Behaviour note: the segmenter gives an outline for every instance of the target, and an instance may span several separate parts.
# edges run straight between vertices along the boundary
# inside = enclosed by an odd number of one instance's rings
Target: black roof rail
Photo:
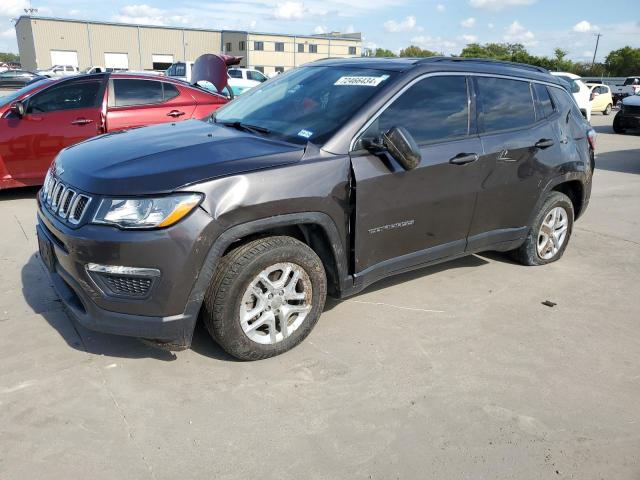
[[[548,70],[543,67],[527,64],[515,62],[485,58],[450,57],[437,56],[433,57],[422,58],[419,63],[426,63],[443,61],[462,62],[472,62],[504,65],[527,69],[543,73],[548,73]]]

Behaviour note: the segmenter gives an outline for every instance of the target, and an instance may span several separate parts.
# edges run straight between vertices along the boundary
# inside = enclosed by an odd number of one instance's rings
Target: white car
[[[69,65],[55,65],[49,69],[43,69],[35,71],[39,75],[49,77],[61,77],[65,76],[78,75],[79,71],[78,67]]]
[[[576,102],[584,117],[590,122],[591,118],[592,105],[591,104],[591,90],[581,78],[580,76],[567,72],[550,72],[552,75],[560,77],[568,83],[570,87],[570,90]]]
[[[228,68],[229,86],[232,90],[234,95],[239,95],[267,80],[266,76],[258,70],[238,67]],[[186,61],[188,62],[177,62],[171,65],[165,72],[166,76],[180,79],[190,83],[191,81],[191,73],[194,62]]]

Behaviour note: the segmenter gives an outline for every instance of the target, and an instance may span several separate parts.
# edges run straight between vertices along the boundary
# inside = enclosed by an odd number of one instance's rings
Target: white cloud
[[[478,8],[493,10],[500,10],[504,8],[518,6],[522,6],[531,5],[537,2],[537,0],[469,0],[469,4],[471,7]]]
[[[355,32],[356,31],[354,25],[350,24],[351,25],[348,25],[344,31],[344,33],[350,34]]]
[[[445,5],[443,4],[438,4],[436,7],[436,11],[440,13],[444,12],[446,9]]]
[[[492,23],[488,23],[487,26],[489,29],[493,29],[495,25]]]
[[[442,37],[434,37],[426,35],[421,35],[412,38],[411,42],[422,48],[437,52],[441,52],[446,54],[454,52],[452,51],[458,47],[456,42],[446,39]]]
[[[274,13],[274,18],[282,20],[294,20],[303,18],[304,15],[307,10],[303,3],[295,1],[285,1],[285,2],[277,4]]]
[[[466,34],[460,37],[464,42],[469,43],[473,43],[477,42],[478,38],[476,35],[472,35]]]
[[[574,32],[583,33],[593,32],[594,31],[599,30],[599,27],[585,20],[583,20],[574,25],[572,29]]]
[[[410,31],[414,29],[416,25],[416,18],[413,16],[408,16],[402,21],[389,20],[384,23],[384,27],[387,32],[395,33],[400,32],[405,32]]]
[[[82,13],[81,12],[81,11],[77,9],[72,9],[68,11],[68,15],[72,16],[76,16]]]
[[[175,15],[165,10],[153,7],[146,4],[136,4],[132,5],[127,5],[121,8],[118,15],[116,15],[116,20],[120,22],[151,25],[161,25],[192,24],[191,18],[181,15]]]
[[[505,34],[503,37],[505,41],[515,43],[520,43],[526,46],[531,46],[536,44],[537,42],[533,33],[529,30],[522,26],[517,20],[512,23],[505,30]]]
[[[0,16],[4,16],[11,17],[20,15],[24,13],[24,9],[29,7],[28,0],[2,0],[0,3]]]
[[[474,17],[470,17],[466,19],[465,19],[462,21],[460,23],[461,26],[467,28],[472,28],[475,26],[476,20]]]
[[[317,34],[324,34],[328,32],[328,30],[326,26],[319,25],[314,28],[314,33]]]
[[[0,33],[0,38],[7,39],[12,39],[16,38],[16,33],[14,28],[10,28],[1,32]]]

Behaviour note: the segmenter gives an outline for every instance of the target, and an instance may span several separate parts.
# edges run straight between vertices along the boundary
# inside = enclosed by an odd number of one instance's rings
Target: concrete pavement
[[[517,478],[636,479],[640,476],[640,295],[640,136],[612,134],[610,117],[594,114],[592,121],[599,133],[597,169],[590,208],[577,224],[565,257],[552,266],[524,268],[497,254],[475,256],[379,282],[355,298],[330,304],[313,332],[299,347],[280,357],[253,363],[234,362],[199,328],[192,349],[175,355],[150,348],[133,339],[94,333],[72,323],[61,308],[36,254],[34,189],[0,193],[0,468],[0,479],[118,478],[137,479],[246,479],[250,478],[311,479]],[[558,304],[551,308],[541,304],[546,299]]]

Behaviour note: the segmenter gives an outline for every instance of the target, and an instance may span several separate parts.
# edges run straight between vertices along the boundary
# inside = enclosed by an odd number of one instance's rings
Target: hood
[[[631,95],[633,96],[628,96],[623,99],[622,101],[623,105],[628,106],[640,106],[640,95]]]
[[[218,92],[222,92],[227,87],[228,77],[228,66],[239,64],[242,58],[228,55],[204,54],[196,59],[192,68],[191,81],[194,85],[202,81],[210,82],[217,88]]]
[[[103,195],[133,195],[169,192],[184,186],[213,178],[298,162],[304,153],[304,147],[246,133],[198,120],[190,120],[182,122],[148,127],[103,135],[96,137],[63,150],[56,159],[55,168],[60,180],[88,193]]]

